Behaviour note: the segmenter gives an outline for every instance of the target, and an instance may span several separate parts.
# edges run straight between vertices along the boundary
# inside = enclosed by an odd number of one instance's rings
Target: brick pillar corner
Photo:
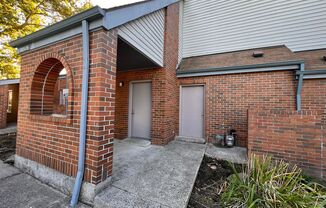
[[[90,67],[89,94],[87,128],[86,157],[86,172],[91,171],[90,178],[87,180],[94,184],[98,184],[106,180],[110,176],[112,175],[113,151],[113,147],[115,112],[116,61],[117,51],[117,34],[115,30],[105,31],[105,29],[90,33],[90,52],[91,62]],[[104,63],[103,60],[107,60]]]
[[[2,85],[4,86],[0,86],[0,104],[1,102],[0,109],[0,129],[3,128],[5,128],[7,123],[7,112],[8,94],[8,85]]]

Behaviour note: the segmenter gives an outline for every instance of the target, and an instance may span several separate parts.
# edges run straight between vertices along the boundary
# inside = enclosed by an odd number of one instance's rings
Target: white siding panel
[[[326,48],[326,5],[324,0],[241,0],[184,0],[184,7],[182,29],[182,51],[183,57],[187,57],[219,53],[284,44],[293,51],[300,51]]]
[[[139,50],[145,55],[152,60],[161,66],[163,66],[164,42],[165,10],[166,9],[162,9],[157,11],[130,22],[123,25],[118,28],[118,35],[135,47]]]

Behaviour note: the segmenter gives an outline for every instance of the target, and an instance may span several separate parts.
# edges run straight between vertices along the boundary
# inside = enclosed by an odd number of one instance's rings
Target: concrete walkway
[[[198,144],[173,141],[164,147],[151,145],[149,141],[137,139],[127,139],[122,141],[116,140],[114,146],[114,155],[112,185],[105,190],[95,198],[94,207],[99,208],[131,208],[135,207],[144,208],[148,207],[181,208],[186,207],[191,193],[194,182],[204,154],[206,146],[202,144]]]
[[[242,164],[246,164],[247,162],[247,149],[242,147],[230,147],[232,148],[224,147],[216,147],[216,146],[212,144],[208,144],[207,147],[206,152],[205,154],[209,157],[228,161],[233,163]]]
[[[219,148],[209,144],[208,145],[178,141],[173,141],[164,147],[160,146],[151,145],[150,141],[138,139],[126,139],[122,141],[116,140],[114,146],[114,154],[112,184],[95,198],[94,205],[95,208],[131,208],[135,207],[142,208],[154,208],[158,207],[167,208],[184,208],[186,207],[204,154],[216,158],[230,160],[237,163],[244,163],[246,160],[246,149],[237,147],[229,148]],[[69,207],[69,197],[44,184],[32,177],[20,171],[14,167],[3,163],[0,159],[0,208],[60,208]],[[81,204],[77,207],[87,208],[88,206]]]
[[[44,184],[32,177],[26,174],[22,173],[14,167],[3,163],[0,159],[0,208],[64,208],[69,207],[69,198],[65,195],[59,192]],[[83,208],[87,208],[87,206],[81,204],[77,207]]]

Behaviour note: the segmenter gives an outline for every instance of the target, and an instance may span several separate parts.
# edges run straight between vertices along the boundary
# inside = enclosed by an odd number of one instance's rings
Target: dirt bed
[[[1,137],[0,140],[0,160],[4,161],[10,157],[11,156],[15,154],[16,140],[16,136],[14,135],[10,135],[12,136]]]
[[[219,192],[220,188],[223,184],[229,175],[233,174],[232,169],[227,161],[213,159],[205,156],[203,159],[199,172],[197,176],[193,190],[188,204],[188,208],[217,208],[221,206],[219,201],[220,197]],[[239,172],[242,168],[241,165],[234,165]]]

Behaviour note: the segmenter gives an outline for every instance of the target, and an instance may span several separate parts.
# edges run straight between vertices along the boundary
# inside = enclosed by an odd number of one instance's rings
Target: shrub
[[[296,166],[290,166],[287,162],[272,160],[272,158],[267,156],[259,157],[252,155],[250,160],[248,162],[247,167],[243,169],[243,173],[239,174],[234,170],[235,174],[231,176],[225,184],[221,198],[222,207],[245,207],[252,208],[256,207],[277,208],[284,208],[301,207],[299,208],[325,207],[326,203],[326,192],[325,187],[317,183],[305,180],[302,174],[301,169]]]

